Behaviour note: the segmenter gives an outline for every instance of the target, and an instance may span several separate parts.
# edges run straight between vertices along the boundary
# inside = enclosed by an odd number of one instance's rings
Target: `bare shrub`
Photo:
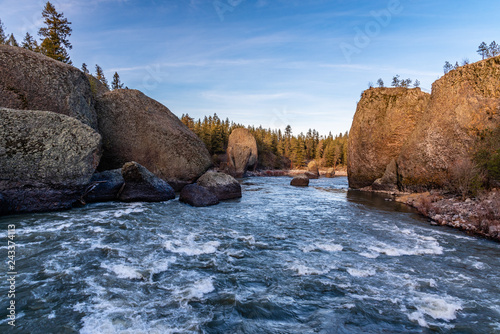
[[[474,195],[482,188],[485,177],[478,167],[469,159],[465,158],[457,161],[449,170],[449,190],[453,192],[462,196],[462,199],[465,199],[469,194]]]

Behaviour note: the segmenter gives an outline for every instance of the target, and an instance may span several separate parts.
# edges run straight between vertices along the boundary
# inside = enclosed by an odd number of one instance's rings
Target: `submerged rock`
[[[242,177],[248,169],[254,170],[258,162],[258,153],[256,140],[249,130],[242,128],[235,128],[229,137],[227,152],[228,158],[229,173],[235,177]]]
[[[41,54],[30,51],[23,48],[4,45],[0,45],[0,106],[14,109],[51,111],[57,113],[73,117],[97,130],[97,119],[91,87],[86,75],[73,66],[55,60]]]
[[[217,196],[204,187],[200,186],[196,184],[191,184],[186,186],[182,189],[180,194],[179,201],[183,202],[196,207],[202,207],[214,205],[218,204],[219,200]]]
[[[91,179],[86,191],[84,198],[85,201],[89,203],[94,202],[98,202],[113,201],[118,199],[118,195],[120,191],[124,184],[124,180],[121,169],[116,169],[93,174]]]
[[[229,199],[238,198],[242,197],[241,186],[237,180],[233,177],[227,174],[223,173],[209,171],[200,177],[197,182],[198,185],[204,187],[217,196],[218,200],[224,200]]]
[[[348,145],[347,167],[349,183],[349,187],[356,189],[369,186],[377,179],[382,177],[388,165],[393,159],[397,159],[403,147],[416,125],[421,119],[431,96],[417,88],[412,89],[402,88],[372,88],[363,92],[361,99],[358,104],[357,108],[349,134]]]
[[[291,180],[291,181],[290,185],[295,186],[308,186],[309,184],[309,178],[304,174],[296,176]]]
[[[159,178],[142,166],[136,162],[129,162],[123,165],[121,172],[125,183],[118,195],[118,200],[126,202],[142,201],[147,202],[157,202],[170,200],[175,198],[175,193],[171,186],[165,181]]]
[[[212,164],[210,154],[202,141],[191,131],[166,107],[136,90],[128,89],[122,90],[120,89],[105,93],[97,99],[97,110],[99,121],[99,128],[103,138],[103,156],[98,170],[106,170],[119,168],[128,161],[136,161],[157,176],[167,181],[174,189],[179,190],[185,185],[193,182],[205,172]]]
[[[89,182],[99,161],[101,136],[91,128],[74,118],[52,112],[44,111],[13,110],[0,107],[0,176],[0,191],[8,205],[7,213],[48,211],[70,208],[74,202],[80,198]]]

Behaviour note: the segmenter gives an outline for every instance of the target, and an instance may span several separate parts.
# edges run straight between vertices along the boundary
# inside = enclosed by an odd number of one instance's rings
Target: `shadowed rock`
[[[126,202],[136,202],[140,201],[149,202],[157,202],[170,200],[175,198],[175,193],[171,186],[165,181],[159,178],[142,166],[136,162],[129,162],[123,165],[121,172],[125,183],[118,195],[118,200]]]
[[[72,66],[31,51],[22,48],[3,45],[0,45],[0,106],[14,109],[51,111],[57,113],[73,117],[97,130],[97,118],[94,106],[94,100],[89,81],[84,73]]]
[[[241,186],[237,180],[233,177],[227,174],[223,173],[213,172],[209,171],[200,177],[197,182],[198,185],[206,188],[212,193],[216,195],[219,200],[224,200],[229,199],[238,198],[242,197]]]
[[[125,162],[136,161],[157,176],[167,181],[174,189],[179,190],[185,185],[193,182],[207,170],[212,164],[210,155],[203,142],[163,105],[136,90],[126,89],[120,89],[105,93],[98,98],[97,109],[99,120],[99,128],[103,138],[103,156],[98,170],[106,170],[120,168]]]
[[[203,207],[208,206],[215,205],[219,203],[217,196],[205,188],[196,184],[192,184],[185,186],[182,190],[180,194],[179,201],[183,202],[196,207]]]
[[[308,186],[309,184],[309,178],[304,174],[302,174],[297,176],[292,179],[290,185],[295,186]]]
[[[85,195],[84,200],[89,203],[96,202],[114,201],[118,199],[118,194],[124,183],[121,169],[116,169],[94,174],[91,179]]]
[[[387,166],[384,176],[374,181],[372,185],[372,189],[375,190],[394,191],[398,190],[397,183],[397,166],[394,158]]]
[[[0,108],[0,174],[0,191],[8,205],[7,213],[47,211],[70,208],[74,202],[80,198],[89,182],[99,161],[101,136],[88,126],[73,118],[64,115],[46,111],[38,111],[16,110]]]

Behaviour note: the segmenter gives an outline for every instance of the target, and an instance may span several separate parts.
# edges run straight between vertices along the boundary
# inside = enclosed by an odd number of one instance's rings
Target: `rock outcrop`
[[[99,173],[95,173],[92,177],[84,195],[84,201],[88,203],[99,202],[114,201],[118,199],[118,195],[124,184],[124,180],[122,174],[122,169],[116,169],[114,170],[110,170]]]
[[[212,193],[216,195],[219,200],[224,200],[242,197],[241,186],[237,180],[233,177],[227,174],[223,173],[208,171],[198,179],[197,184],[207,189]]]
[[[219,200],[216,195],[211,192],[207,189],[203,187],[196,184],[191,184],[186,186],[182,189],[180,194],[179,201],[186,203],[192,206],[199,207],[204,207],[218,204]]]
[[[14,110],[0,107],[0,192],[3,196],[8,208],[6,213],[47,211],[70,208],[81,196],[99,162],[101,136],[91,128],[74,118],[47,111]]]
[[[129,162],[124,164],[121,171],[125,183],[118,195],[118,200],[125,202],[136,202],[140,201],[147,202],[156,202],[167,201],[175,198],[175,193],[172,187],[165,181],[159,178],[142,166],[136,162]]]
[[[311,160],[313,161],[310,161],[307,167],[307,172],[310,173],[308,176],[310,179],[318,179],[320,175],[319,170],[319,168],[317,163],[315,160]],[[309,176],[310,175],[312,176]]]
[[[399,183],[402,190],[416,191],[433,188],[442,188],[448,180],[449,173],[460,160],[469,158],[479,139],[478,134],[482,131],[500,126],[500,56],[461,67],[451,71],[433,84],[431,97],[427,110],[419,123],[404,146],[397,161]]]
[[[99,122],[99,130],[103,137],[103,156],[98,170],[106,170],[119,168],[128,161],[135,161],[142,165],[154,174],[167,181],[175,190],[179,190],[185,185],[193,182],[205,172],[212,164],[210,155],[203,142],[163,105],[136,90],[124,89],[105,93],[98,98],[96,106]]]
[[[256,141],[254,137],[250,132],[250,131],[244,128],[238,128],[233,130],[229,137],[227,150],[229,173],[235,177],[242,177],[248,169],[254,170],[258,162],[258,153]]]
[[[23,48],[0,45],[0,107],[27,110],[38,110],[49,111],[73,117],[97,130],[97,119],[94,106],[94,101],[89,81],[84,73],[72,66],[52,59],[41,54],[30,51]]]
[[[295,176],[291,181],[290,185],[295,186],[301,186],[301,187],[310,185],[309,184],[309,178],[304,174],[300,174],[302,175]]]
[[[417,88],[413,89],[399,88],[371,88],[364,92],[358,104],[349,135],[347,164],[349,184],[351,188],[360,188],[370,186],[374,181],[383,176],[387,166],[393,159],[397,159],[403,146],[407,141],[410,135],[421,118],[429,103],[430,95]]]

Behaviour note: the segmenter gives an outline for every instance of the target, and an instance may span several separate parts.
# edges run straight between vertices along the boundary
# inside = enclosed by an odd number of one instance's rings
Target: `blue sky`
[[[344,132],[349,129],[361,92],[381,77],[388,86],[395,74],[420,81],[422,88],[430,91],[432,82],[442,75],[444,61],[480,60],[476,50],[480,42],[500,41],[500,25],[498,21],[500,1],[373,0],[369,1],[343,0],[242,0],[178,0],[174,1],[94,0],[70,1],[52,1],[58,11],[62,11],[72,23],[73,33],[70,40],[73,45],[70,55],[76,68],[85,62],[93,72],[96,63],[103,68],[109,82],[116,70],[128,88],[138,89],[164,104],[179,117],[185,112],[196,118],[216,113],[222,118],[245,124],[283,129],[290,124],[295,135],[314,127],[322,134]],[[19,42],[28,30],[33,36],[42,25],[41,14],[45,1],[0,0],[0,17],[9,33],[13,33]]]

